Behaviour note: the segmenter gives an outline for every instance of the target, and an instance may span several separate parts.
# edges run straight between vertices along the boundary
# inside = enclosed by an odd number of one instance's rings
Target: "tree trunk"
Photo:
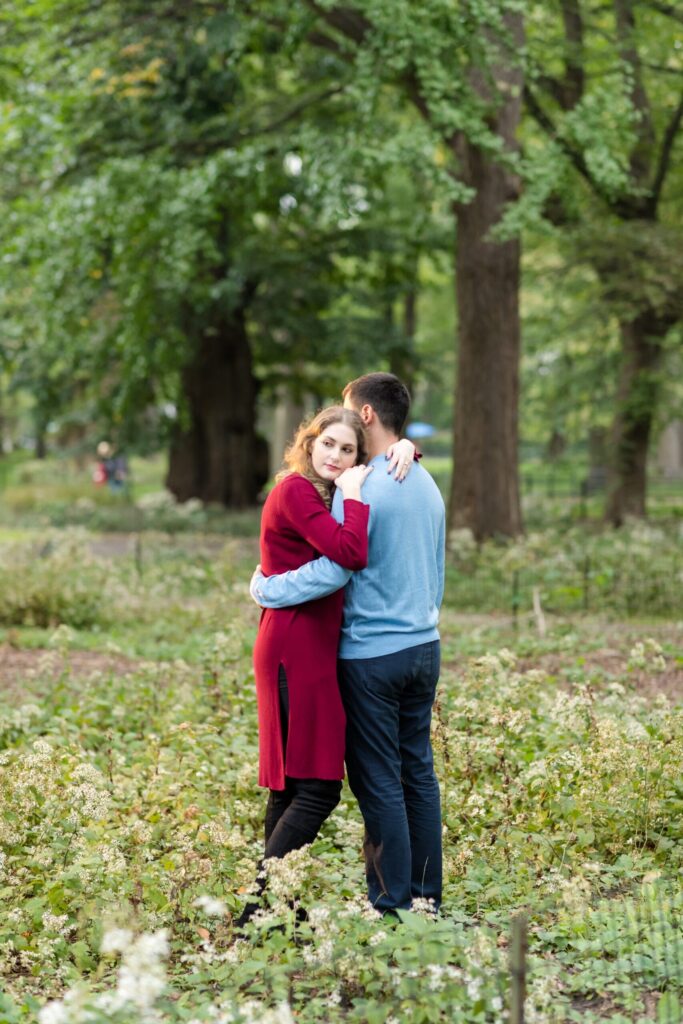
[[[194,359],[183,372],[183,386],[188,418],[187,427],[179,431],[172,444],[166,485],[179,501],[195,498],[233,508],[247,507],[255,503],[260,489],[268,477],[268,453],[266,443],[255,434],[256,383],[252,371],[252,360],[246,333],[243,309],[239,309],[212,328],[205,329],[199,340]]]
[[[671,422],[666,426],[659,440],[657,455],[658,470],[665,478],[674,480],[683,479],[683,420],[679,419]]]
[[[283,458],[286,448],[292,441],[298,427],[306,417],[306,409],[303,401],[295,399],[287,387],[282,387],[279,394],[274,407],[270,449],[269,451],[271,475],[275,475],[283,466]]]
[[[35,435],[34,451],[36,459],[40,460],[44,460],[47,456],[46,429],[46,424],[41,420],[35,423]]]
[[[403,332],[405,336],[405,342],[402,347],[392,349],[390,355],[390,371],[400,378],[412,396],[414,396],[417,361],[415,351],[415,337],[417,329],[417,293],[416,286],[412,286],[403,297]]]
[[[518,417],[520,338],[519,294],[520,282],[520,240],[493,241],[489,234],[498,223],[506,205],[519,197],[520,181],[509,169],[460,134],[452,142],[463,181],[477,191],[469,204],[456,204],[457,242],[455,266],[458,319],[458,354],[455,399],[453,466],[448,519],[450,528],[469,528],[477,540],[498,536],[514,536],[523,531],[518,478]],[[499,66],[491,69],[497,88],[493,94],[491,83],[481,72],[473,72],[473,84],[482,99],[490,105],[489,125],[510,153],[517,149],[516,135],[521,116],[522,70],[502,51]],[[505,19],[510,36],[521,48],[524,38],[522,15],[510,12]]]
[[[458,349],[453,448],[453,469],[449,506],[449,528],[469,528],[478,540],[498,535],[515,536],[522,531],[518,478],[518,411],[520,339],[519,308],[520,246],[517,239],[503,243],[487,240],[488,231],[498,222],[504,205],[517,193],[517,184],[509,172],[467,142],[461,141],[458,151],[469,181],[476,185],[477,193],[471,204],[456,207],[457,223],[456,287],[458,318]]]
[[[653,310],[647,310],[634,319],[621,324],[622,360],[617,393],[617,409],[610,433],[608,492],[606,519],[616,526],[622,525],[626,516],[646,517],[647,459],[651,432],[659,388],[659,370],[662,354],[662,342],[674,321],[660,317]]]

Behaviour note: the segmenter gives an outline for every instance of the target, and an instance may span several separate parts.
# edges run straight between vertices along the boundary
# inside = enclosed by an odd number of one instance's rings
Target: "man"
[[[368,568],[353,574],[322,556],[293,572],[265,578],[257,571],[252,582],[252,597],[266,607],[283,607],[312,600],[345,586],[344,612],[338,667],[340,689],[347,717],[346,760],[349,782],[367,826],[364,846],[369,899],[379,911],[409,909],[414,898],[429,899],[438,910],[442,888],[441,822],[439,788],[434,771],[430,735],[431,713],[439,673],[440,653],[437,625],[444,580],[445,516],[443,501],[433,479],[417,463],[399,486],[381,469],[387,447],[399,438],[411,401],[404,385],[393,374],[371,373],[349,383],[343,391],[344,405],[360,413],[368,439],[368,462],[375,467],[363,486],[363,498],[370,506]],[[343,519],[342,495],[336,494],[332,509],[336,519]]]

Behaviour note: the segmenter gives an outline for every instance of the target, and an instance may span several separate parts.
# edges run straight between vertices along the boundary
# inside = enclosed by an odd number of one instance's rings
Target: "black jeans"
[[[339,802],[342,785],[340,780],[302,779],[285,776],[285,790],[271,790],[265,815],[265,858],[275,857],[280,858],[314,840],[324,822]],[[278,679],[283,751],[286,751],[289,714],[289,695],[285,668],[280,665]]]

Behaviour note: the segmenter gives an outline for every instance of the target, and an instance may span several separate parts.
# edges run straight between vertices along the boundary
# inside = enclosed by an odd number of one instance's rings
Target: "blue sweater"
[[[445,542],[445,512],[442,498],[431,476],[419,465],[414,465],[405,480],[399,484],[386,471],[386,458],[382,455],[372,460],[373,470],[363,485],[363,500],[370,505],[368,567],[354,574],[325,557],[320,557],[293,571],[272,577],[254,576],[251,590],[253,598],[262,606],[279,608],[314,600],[345,586],[344,613],[339,655],[343,659],[361,659],[379,657],[438,639],[438,612],[443,597]],[[331,512],[339,522],[343,520],[343,497],[337,490]]]

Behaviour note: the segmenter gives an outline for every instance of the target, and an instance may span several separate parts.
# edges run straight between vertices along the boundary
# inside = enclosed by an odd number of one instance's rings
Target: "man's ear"
[[[373,408],[370,404],[363,404],[359,410],[359,414],[364,425],[367,426],[371,424],[376,416],[376,414]]]

